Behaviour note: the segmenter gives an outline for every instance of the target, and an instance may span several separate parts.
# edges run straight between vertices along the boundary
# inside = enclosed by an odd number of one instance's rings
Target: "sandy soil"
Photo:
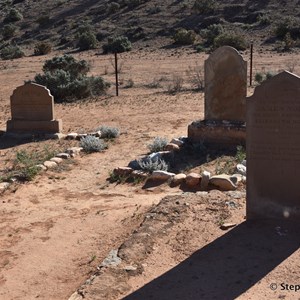
[[[93,273],[111,249],[117,249],[122,245],[124,262],[144,267],[144,272],[136,272],[133,277],[121,268],[102,270],[92,284],[81,288],[88,299],[119,299],[128,295],[129,299],[231,299],[239,296],[243,299],[300,299],[299,292],[290,291],[274,292],[267,287],[272,283],[300,284],[298,275],[299,269],[299,239],[288,225],[251,225],[244,223],[245,205],[244,195],[234,200],[233,195],[214,191],[209,195],[184,194],[177,188],[172,189],[165,185],[144,189],[141,184],[108,184],[107,179],[111,170],[118,166],[125,166],[132,159],[147,152],[147,145],[155,136],[164,136],[169,139],[187,134],[187,124],[203,117],[203,93],[191,90],[191,77],[185,72],[196,63],[203,65],[206,54],[195,54],[174,49],[162,52],[134,52],[122,55],[123,66],[120,80],[122,84],[119,97],[109,96],[83,103],[55,106],[56,117],[62,119],[64,132],[92,131],[102,124],[118,126],[122,132],[120,138],[112,144],[106,152],[78,157],[65,169],[45,173],[29,183],[16,185],[1,195],[0,208],[0,299],[68,299]],[[0,129],[5,129],[5,123],[9,116],[9,97],[14,89],[28,79],[32,79],[36,72],[40,72],[45,57],[29,57],[13,61],[0,62]],[[19,149],[36,150],[48,145],[58,147],[62,150],[75,142],[57,141],[30,141],[23,145],[1,139],[0,152],[0,170],[6,169]],[[297,72],[297,56],[261,53],[255,57],[255,71],[273,71],[290,68]],[[159,203],[167,195],[174,195],[174,200],[160,203],[172,209],[177,198],[183,202],[179,211],[180,219],[163,219],[150,225],[144,221],[145,213]],[[92,52],[75,55],[90,61],[93,67],[92,74],[100,74],[113,82],[112,66],[107,56],[97,56]],[[137,252],[128,253],[141,238],[135,236],[137,227],[143,232],[146,225],[157,229],[153,234],[151,249],[148,254],[135,261]],[[175,74],[184,77],[186,90],[171,96],[165,92]],[[226,233],[219,229],[220,216],[239,225]],[[223,203],[231,199],[238,203],[238,208],[231,211]],[[146,86],[159,78],[163,87],[155,89]],[[134,88],[123,88],[130,78],[134,81]],[[203,292],[195,288],[195,284],[207,286]],[[197,274],[196,262],[204,265]],[[283,238],[278,232],[277,226],[286,233]],[[186,284],[190,283],[189,276],[196,281],[185,289]],[[218,279],[213,293],[213,282],[216,275]],[[183,286],[186,291],[183,295],[178,288]],[[116,282],[123,284],[116,292]],[[228,259],[234,263],[221,264]],[[252,259],[243,265],[249,255]],[[242,281],[232,286],[231,277],[234,282]],[[239,187],[242,194],[245,187]],[[266,236],[271,233],[270,241]],[[190,275],[190,266],[194,266]],[[159,230],[167,232],[158,234]],[[167,242],[164,234],[168,235]]]

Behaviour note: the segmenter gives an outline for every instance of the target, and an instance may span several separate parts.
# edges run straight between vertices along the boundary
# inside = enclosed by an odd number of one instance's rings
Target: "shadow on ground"
[[[205,299],[234,299],[246,291],[265,276],[300,247],[300,226],[295,226],[295,224],[277,221],[259,222],[247,221],[234,228],[226,234],[196,252],[187,259],[172,269],[125,298],[126,300],[145,299],[165,300],[174,299],[186,300]]]

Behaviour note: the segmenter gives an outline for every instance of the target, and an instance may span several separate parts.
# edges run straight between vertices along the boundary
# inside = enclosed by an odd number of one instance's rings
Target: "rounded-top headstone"
[[[235,48],[228,46],[224,46],[215,50],[208,58],[205,62],[205,119],[210,120],[219,120],[240,121],[245,122],[246,116],[246,105],[247,81],[247,63]]]

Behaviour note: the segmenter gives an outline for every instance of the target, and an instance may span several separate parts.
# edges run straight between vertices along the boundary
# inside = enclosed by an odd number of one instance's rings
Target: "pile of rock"
[[[169,182],[171,186],[185,185],[188,188],[195,190],[200,190],[205,191],[214,188],[224,191],[228,191],[235,190],[240,182],[246,182],[246,160],[236,166],[236,174],[231,175],[223,174],[211,176],[211,172],[205,171],[200,174],[192,172],[187,174],[181,173],[177,174],[161,170],[155,170],[150,174],[140,169],[140,163],[144,161],[150,161],[163,160],[171,163],[174,157],[174,152],[179,151],[182,146],[184,146],[186,139],[182,138],[178,139],[174,139],[165,147],[165,151],[156,152],[130,162],[127,167],[119,167],[114,169],[113,174],[120,177],[127,178],[133,178],[140,177],[144,179],[147,178],[154,181]]]

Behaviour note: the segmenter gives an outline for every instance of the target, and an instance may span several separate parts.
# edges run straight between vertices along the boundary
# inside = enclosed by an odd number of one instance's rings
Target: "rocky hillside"
[[[212,27],[220,24],[224,31],[241,35],[248,44],[251,39],[261,45],[270,45],[287,50],[298,46],[300,34],[299,16],[300,12],[300,1],[296,0],[226,0],[222,1],[218,0],[118,0],[112,1],[102,0],[0,0],[0,16],[1,28],[0,44],[2,48],[9,43],[16,44],[20,46],[33,45],[40,41],[46,41],[50,43],[57,49],[76,49],[80,35],[86,28],[94,34],[97,39],[97,47],[106,42],[107,38],[116,35],[126,35],[138,50],[141,47],[165,47],[172,46],[174,34],[179,27],[195,31],[196,35],[191,42],[180,44],[189,44],[208,45]]]

